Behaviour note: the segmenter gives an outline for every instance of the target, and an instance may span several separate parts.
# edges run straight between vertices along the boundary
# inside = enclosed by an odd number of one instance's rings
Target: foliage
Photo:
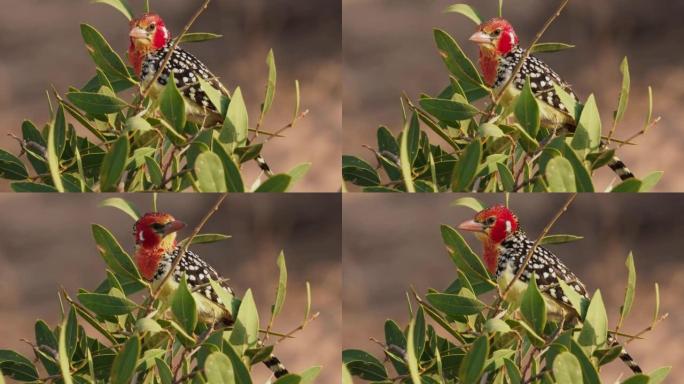
[[[377,146],[370,148],[378,164],[377,168],[359,157],[343,155],[343,179],[367,192],[431,192],[454,191],[490,192],[507,191],[593,192],[597,189],[591,178],[597,169],[604,167],[622,145],[632,145],[631,140],[644,133],[659,120],[652,118],[652,100],[649,95],[648,116],[644,129],[626,140],[613,139],[613,135],[626,110],[630,89],[630,76],[626,57],[620,67],[623,78],[618,104],[609,134],[604,138],[610,145],[603,147],[598,145],[602,134],[601,119],[593,94],[578,104],[562,88],[556,90],[578,124],[577,134],[566,137],[540,127],[540,106],[528,84],[509,108],[504,108],[496,92],[484,83],[475,65],[465,54],[455,39],[443,30],[435,29],[434,37],[438,52],[448,70],[449,84],[437,95],[420,94],[417,103],[404,96],[402,103],[404,125],[402,131],[394,134],[386,127],[380,126],[377,131]],[[644,192],[654,188],[663,172],[653,172],[638,180],[628,180],[607,189],[614,191]],[[445,11],[460,13],[476,24],[482,20],[475,8],[465,4],[454,4]],[[532,52],[554,52],[574,47],[563,43],[540,43],[533,46]],[[484,98],[496,101],[483,110],[474,103]]]
[[[102,283],[92,291],[80,288],[74,298],[64,291],[60,291],[61,322],[52,328],[41,319],[35,322],[35,341],[29,341],[35,354],[35,361],[10,350],[0,350],[0,383],[3,374],[17,381],[43,383],[177,383],[186,382],[199,383],[246,384],[253,383],[249,373],[253,365],[258,365],[274,351],[275,345],[266,345],[266,339],[258,336],[268,334],[281,339],[282,334],[259,330],[259,316],[251,291],[247,290],[242,300],[231,296],[225,289],[215,289],[223,301],[230,304],[231,312],[236,321],[232,327],[211,329],[205,324],[198,323],[195,300],[184,280],[171,300],[170,308],[165,308],[159,300],[151,300],[153,290],[146,281],[142,280],[129,254],[124,251],[115,237],[105,227],[95,224],[91,227],[95,244],[107,267]],[[287,282],[285,259],[282,252],[277,260],[280,273],[274,308],[269,324],[269,330],[284,304]],[[320,370],[319,365],[297,374],[292,373],[275,380],[273,384],[298,383],[313,383]],[[205,234],[192,240],[205,243],[227,239],[227,235]],[[106,201],[104,205],[120,208],[130,214],[130,204],[120,199]],[[307,322],[311,304],[309,294],[306,309],[307,317],[297,330],[302,329]],[[148,292],[140,304],[133,297],[140,292]],[[284,339],[289,338],[295,332],[289,332]]]
[[[272,49],[267,56],[268,79],[264,99],[254,126],[249,125],[248,109],[239,86],[235,88],[230,98],[214,89],[202,80],[200,84],[215,105],[221,106],[224,123],[209,127],[187,121],[184,101],[173,80],[164,88],[158,101],[153,102],[150,97],[143,98],[144,91],[134,73],[95,27],[82,23],[81,32],[87,50],[95,65],[95,74],[82,88],[70,87],[64,95],[54,90],[47,93],[51,119],[40,128],[27,119],[22,125],[22,137],[15,137],[21,146],[19,156],[0,149],[0,177],[11,180],[11,190],[25,192],[58,191],[62,192],[161,191],[243,192],[250,190],[283,192],[305,174],[311,164],[305,163],[286,173],[273,176],[278,181],[259,189],[260,180],[246,184],[240,172],[242,165],[258,156],[271,138],[282,137],[281,133],[304,115],[299,112],[299,85],[295,84],[297,90],[296,111],[292,121],[274,133],[260,128],[274,101],[276,86],[276,65]],[[98,0],[114,7],[130,19],[133,15],[126,0]],[[185,42],[196,42],[214,39],[221,36],[209,33],[188,33],[180,39]],[[126,93],[133,95],[132,100],[125,100]]]
[[[627,258],[628,280],[624,303],[620,310],[620,320],[614,332],[609,329],[605,307],[599,290],[588,303],[566,285],[561,286],[582,318],[582,324],[569,324],[548,316],[546,307],[536,284],[532,283],[523,295],[520,308],[512,308],[502,300],[497,283],[493,281],[479,258],[471,249],[457,230],[444,224],[441,228],[442,238],[452,260],[457,268],[457,278],[443,290],[429,289],[422,298],[413,290],[409,295],[409,324],[403,327],[389,318],[384,325],[384,342],[378,342],[383,350],[384,361],[363,350],[349,349],[343,352],[344,364],[351,375],[368,382],[379,383],[447,384],[452,383],[575,383],[600,384],[599,374],[600,368],[618,358],[619,348],[609,346],[606,341],[609,332],[628,340],[632,338],[619,332],[624,317],[628,314],[633,302],[636,279],[632,255]],[[662,383],[671,367],[662,367],[647,374],[633,375],[624,382]],[[656,297],[656,312],[651,325],[634,337],[639,338],[663,318],[658,312],[660,298]],[[492,294],[496,297],[491,304],[483,296]],[[575,241],[578,237],[568,236],[567,241]],[[464,206],[471,206],[472,201],[465,201]]]

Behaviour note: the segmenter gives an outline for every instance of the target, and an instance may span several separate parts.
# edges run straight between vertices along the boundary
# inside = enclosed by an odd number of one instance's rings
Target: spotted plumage
[[[501,104],[507,107],[513,106],[525,83],[529,77],[531,90],[539,102],[540,110],[540,125],[555,134],[574,134],[576,130],[575,111],[569,111],[556,91],[554,84],[563,90],[577,102],[578,98],[569,84],[565,81],[548,65],[533,55],[528,55],[512,81],[508,82],[518,64],[523,59],[525,50],[519,46],[519,39],[512,26],[509,22],[501,18],[495,18],[479,25],[477,31],[470,37],[471,41],[479,45],[479,64],[484,79],[487,84],[501,93]],[[615,156],[606,164],[623,180],[634,178],[632,173],[619,158]],[[602,150],[608,148],[608,143],[602,140],[596,150]],[[505,84],[510,84],[503,89]]]
[[[573,272],[554,254],[541,246],[534,247],[534,241],[531,241],[520,227],[518,219],[506,206],[494,206],[478,212],[474,219],[464,222],[457,227],[462,230],[471,231],[482,241],[484,248],[483,258],[488,271],[495,276],[501,292],[508,290],[504,299],[515,308],[519,306],[530,281],[534,276],[550,317],[581,322],[581,317],[561,288],[558,282],[563,281],[581,296],[589,300],[585,286]],[[619,356],[633,372],[640,373],[641,369],[623,347]],[[613,335],[608,335],[607,345],[611,347],[620,345]],[[518,279],[513,280],[524,264],[525,266]],[[533,249],[534,250],[526,264],[525,260]]]

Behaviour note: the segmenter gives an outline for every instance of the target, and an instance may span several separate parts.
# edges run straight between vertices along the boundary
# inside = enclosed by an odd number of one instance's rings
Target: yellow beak
[[[492,40],[490,36],[483,32],[479,31],[470,36],[469,40],[477,44],[488,44],[492,42]]]
[[[135,27],[130,31],[129,36],[130,37],[137,40],[138,39],[149,39],[147,32],[143,29],[139,27]]]
[[[481,223],[477,223],[477,222],[473,220],[469,220],[462,223],[457,226],[457,229],[474,232],[484,232],[484,227]]]

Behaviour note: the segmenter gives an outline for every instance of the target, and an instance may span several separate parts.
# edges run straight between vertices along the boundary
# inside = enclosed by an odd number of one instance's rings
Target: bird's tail
[[[642,373],[642,369],[640,367],[633,358],[620,343],[616,340],[614,336],[609,334],[607,342],[610,347],[620,346],[621,350],[619,354],[619,357],[635,374]]]
[[[255,159],[260,169],[262,169],[267,176],[273,176],[273,173],[270,167],[261,154],[259,154]]]
[[[288,374],[289,372],[282,363],[275,355],[271,353],[271,354],[262,361],[264,365],[270,369],[275,377],[278,378]],[[220,320],[219,324],[226,327],[230,327],[234,325],[234,321],[231,316],[227,316]],[[257,347],[263,347],[264,345],[261,340],[257,340]]]
[[[607,165],[622,181],[627,180],[635,177],[635,176],[620,158],[614,155]],[[609,145],[602,139],[600,146],[601,149],[605,149]]]

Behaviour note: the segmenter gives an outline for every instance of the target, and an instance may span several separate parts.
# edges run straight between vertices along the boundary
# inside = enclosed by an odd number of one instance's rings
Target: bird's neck
[[[481,48],[479,54],[479,63],[485,82],[489,87],[493,87],[496,83],[502,61],[506,60],[508,56],[515,53],[515,51],[519,49],[519,46],[514,46],[511,50],[504,54],[494,50],[486,48]]]
[[[138,246],[135,253],[135,261],[141,275],[148,281],[152,281],[159,268],[160,263],[165,254],[171,254],[176,247],[175,239],[171,244],[162,242],[154,246]]]
[[[487,269],[491,274],[495,274],[497,269],[498,259],[500,255],[499,244],[491,241],[487,241],[483,243],[484,247],[483,258],[485,265]]]
[[[135,72],[137,76],[141,76],[142,68],[143,63],[148,54],[155,52],[164,47],[156,48],[151,45],[138,45],[131,41],[128,51],[128,55],[129,61],[133,67]]]

